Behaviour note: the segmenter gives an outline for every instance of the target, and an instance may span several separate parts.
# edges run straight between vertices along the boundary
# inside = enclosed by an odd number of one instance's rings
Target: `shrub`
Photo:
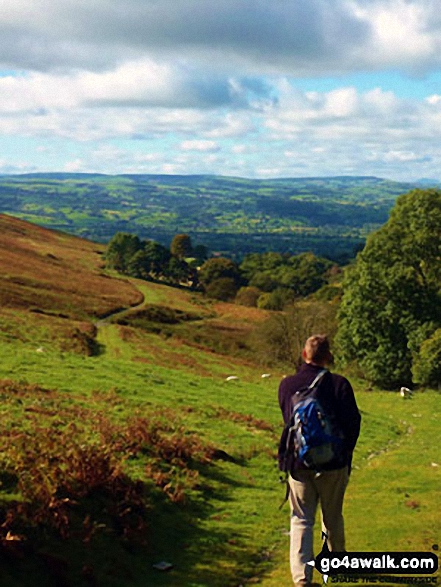
[[[261,295],[258,300],[258,307],[262,309],[275,311],[279,311],[283,310],[286,306],[294,301],[294,293],[288,289],[284,288],[278,288],[271,292]]]
[[[245,287],[241,287],[237,293],[235,300],[237,304],[250,307],[257,307],[257,303],[259,298],[262,292],[258,288],[250,286]]]
[[[264,364],[271,364],[294,365],[301,360],[301,353],[305,340],[311,335],[317,332],[326,332],[331,339],[336,331],[336,308],[332,304],[320,302],[305,302],[292,305],[287,311],[275,314],[256,328],[251,337],[250,343]]]
[[[209,283],[206,287],[206,294],[210,297],[219,300],[224,301],[228,301],[233,299],[236,295],[237,290],[237,286],[235,280],[231,278],[227,277],[223,277],[215,280]]]

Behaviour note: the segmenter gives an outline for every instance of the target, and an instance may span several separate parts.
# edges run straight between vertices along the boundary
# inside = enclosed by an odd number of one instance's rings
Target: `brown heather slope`
[[[102,272],[104,246],[59,232],[46,229],[0,213],[0,309],[25,309],[82,320],[92,317],[102,317],[119,309],[142,302],[142,295],[130,283],[121,279],[111,278]]]

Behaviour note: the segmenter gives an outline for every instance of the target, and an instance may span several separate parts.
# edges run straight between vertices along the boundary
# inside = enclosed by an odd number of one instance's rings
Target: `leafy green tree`
[[[249,285],[258,289],[264,292],[271,292],[278,287],[278,281],[272,272],[266,271],[259,271],[254,273],[252,277],[249,282]]]
[[[265,292],[271,292],[278,288],[289,288],[298,296],[304,297],[314,292],[327,283],[328,272],[332,266],[331,262],[326,259],[317,257],[312,253],[304,253],[293,256],[270,252],[263,254],[251,254],[246,256],[240,267],[241,272],[249,281],[249,285],[256,287]]]
[[[357,362],[368,379],[387,388],[410,384],[412,380],[412,360],[418,353],[422,344],[441,324],[441,298],[440,294],[441,270],[441,190],[415,190],[398,198],[389,220],[380,230],[370,236],[364,249],[357,257],[356,262],[347,272],[344,283],[344,292],[339,316],[340,324],[337,340],[340,355],[345,362]]]
[[[251,307],[257,307],[257,302],[259,298],[262,293],[258,288],[250,286],[245,286],[240,288],[236,295],[235,302],[240,305]]]
[[[165,270],[165,276],[169,278],[174,283],[178,284],[190,281],[194,284],[196,277],[196,271],[189,266],[185,261],[174,256],[172,256],[169,261],[167,266]]]
[[[241,277],[238,266],[232,260],[222,257],[217,257],[207,260],[201,267],[199,274],[199,278],[202,284],[206,287],[213,281],[223,278],[229,278],[233,280],[236,286],[236,291],[241,282]]]
[[[144,279],[157,278],[166,274],[171,255],[168,249],[154,241],[146,241],[142,249],[137,251],[130,259],[127,265],[127,271],[131,276]]]
[[[197,246],[193,247],[192,255],[194,258],[197,265],[200,265],[208,259],[208,250],[206,246],[202,245],[195,245]]]
[[[264,254],[254,253],[246,255],[240,266],[240,271],[247,280],[253,279],[256,274],[260,274],[264,272],[271,272],[284,263],[284,257],[279,253],[269,252]]]
[[[142,244],[138,236],[127,233],[120,232],[115,234],[113,238],[109,242],[105,256],[107,267],[123,273],[127,272],[128,265],[130,260],[135,253],[142,249]]]
[[[206,287],[206,294],[210,297],[219,300],[224,301],[228,301],[233,299],[236,295],[237,291],[237,287],[236,283],[234,279],[229,277],[221,277],[210,282]]]
[[[279,311],[283,310],[286,306],[293,303],[295,298],[294,293],[287,288],[279,288],[274,289],[271,293],[265,293],[259,297],[258,302],[258,307],[262,309],[268,310]]]
[[[334,264],[326,259],[318,257],[311,252],[307,252],[294,256],[289,259],[289,266],[293,271],[287,274],[289,279],[281,280],[282,285],[290,286],[293,291],[298,295],[304,297],[320,289],[326,282],[326,273]]]
[[[141,279],[147,280],[151,278],[150,271],[151,273],[151,261],[149,255],[143,248],[134,254],[130,259],[127,265],[127,272],[130,276],[135,277]]]
[[[412,370],[415,382],[424,385],[439,389],[441,385],[441,327],[433,333],[433,335],[422,343],[419,352],[414,359]]]
[[[170,246],[170,250],[171,254],[180,259],[192,256],[193,249],[190,236],[186,234],[176,234],[173,239]]]
[[[155,277],[159,277],[163,276],[166,272],[168,264],[171,258],[171,255],[168,249],[160,244],[154,241],[150,241],[145,244],[144,250],[146,257],[149,261],[150,265],[150,274]]]

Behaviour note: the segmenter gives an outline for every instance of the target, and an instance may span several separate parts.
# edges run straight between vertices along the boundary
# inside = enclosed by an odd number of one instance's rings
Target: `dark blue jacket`
[[[335,469],[347,465],[351,466],[352,456],[360,431],[361,416],[357,406],[352,386],[345,377],[329,372],[323,376],[318,392],[318,397],[324,408],[334,414],[338,426],[342,431],[345,441],[345,449],[342,461],[329,463],[324,469]],[[324,368],[308,363],[304,363],[296,374],[286,377],[280,382],[278,398],[285,424],[289,422],[292,411],[292,397],[298,390],[311,384],[317,375]],[[299,463],[298,468],[307,468]]]

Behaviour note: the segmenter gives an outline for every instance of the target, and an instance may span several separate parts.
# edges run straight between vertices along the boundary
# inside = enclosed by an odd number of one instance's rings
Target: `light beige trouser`
[[[317,506],[320,501],[322,516],[322,529],[328,536],[327,543],[331,551],[341,552],[345,550],[344,524],[342,511],[344,495],[348,482],[348,467],[335,470],[318,472],[307,470],[298,470],[289,478],[290,488],[291,519],[290,538],[290,559],[291,571],[294,583],[302,585],[311,581],[312,577],[313,567],[305,564],[314,559],[313,546],[313,530]]]

